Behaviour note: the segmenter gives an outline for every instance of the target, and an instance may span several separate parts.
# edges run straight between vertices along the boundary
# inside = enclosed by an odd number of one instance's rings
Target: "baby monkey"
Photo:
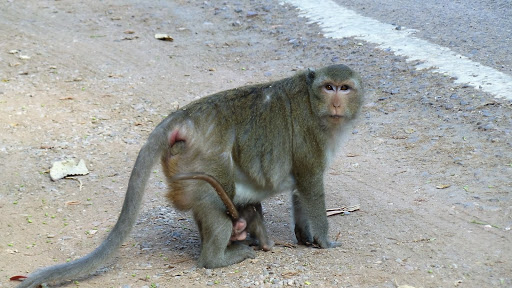
[[[259,250],[270,251],[273,244],[268,238],[268,234],[264,225],[262,207],[261,203],[246,205],[237,209],[218,181],[213,176],[197,172],[195,173],[182,173],[173,175],[172,178],[168,178],[170,182],[182,180],[203,180],[210,184],[215,190],[228,210],[226,211],[231,217],[233,221],[234,231],[237,230],[236,226],[243,225],[241,229],[242,233],[233,233],[231,240],[245,240],[247,235],[246,235],[245,231],[249,233],[251,237],[247,242],[250,246],[257,246]]]

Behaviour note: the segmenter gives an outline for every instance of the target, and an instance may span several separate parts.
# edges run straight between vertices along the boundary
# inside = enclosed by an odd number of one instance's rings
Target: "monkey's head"
[[[331,125],[338,126],[354,118],[357,114],[361,106],[363,94],[363,89],[361,79],[358,74],[345,65],[340,64],[328,66],[318,70],[309,69],[306,73],[307,82],[310,96],[311,105],[314,110],[321,119],[326,121]]]

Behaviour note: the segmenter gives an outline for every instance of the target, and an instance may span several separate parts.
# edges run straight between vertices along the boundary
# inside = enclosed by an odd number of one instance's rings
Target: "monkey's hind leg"
[[[249,246],[237,241],[230,244],[230,238],[232,233],[233,225],[232,221],[221,206],[216,206],[211,203],[208,205],[197,205],[193,208],[194,212],[194,216],[198,226],[201,238],[201,249],[200,256],[198,260],[198,267],[211,268],[215,268],[222,267],[238,263],[248,258],[255,258],[255,252]]]

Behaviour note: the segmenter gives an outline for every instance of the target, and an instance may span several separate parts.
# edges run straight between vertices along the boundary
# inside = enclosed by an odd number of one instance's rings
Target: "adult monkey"
[[[316,71],[309,69],[294,76],[270,83],[248,86],[217,93],[193,102],[165,118],[152,132],[140,151],[131,174],[121,213],[115,226],[101,245],[89,254],[72,262],[49,267],[33,273],[17,287],[34,287],[43,283],[72,279],[92,272],[113,255],[129,234],[136,220],[146,184],[154,164],[160,158],[167,178],[180,173],[201,172],[215,177],[237,207],[258,204],[264,199],[284,190],[292,191],[292,199],[296,237],[299,243],[318,245],[321,249],[339,245],[328,241],[328,223],[325,210],[323,174],[339,145],[341,137],[359,110],[362,102],[363,90],[360,77],[346,65],[331,65]],[[230,265],[255,256],[254,251],[242,242],[229,243],[233,239],[232,232],[245,228],[243,221],[232,222],[226,213],[224,204],[209,184],[203,181],[169,181],[169,197],[177,209],[192,211],[201,235],[201,251],[197,266],[211,268]]]

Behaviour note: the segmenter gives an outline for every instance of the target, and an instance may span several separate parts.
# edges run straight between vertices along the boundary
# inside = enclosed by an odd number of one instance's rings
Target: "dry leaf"
[[[80,201],[68,201],[64,204],[69,205],[79,205],[80,203]]]
[[[10,281],[23,281],[21,280],[27,278],[27,276],[18,275],[16,275],[18,276],[14,276],[10,277]]]
[[[170,35],[166,34],[155,34],[155,38],[159,40],[166,41],[173,41],[174,39]]]
[[[436,188],[439,189],[445,189],[450,187],[452,185],[448,184],[440,184],[442,185],[437,185]]]
[[[54,162],[50,170],[50,178],[54,181],[61,179],[69,175],[85,175],[89,173],[87,168],[83,159],[80,160],[78,164],[72,159],[67,160]]]

